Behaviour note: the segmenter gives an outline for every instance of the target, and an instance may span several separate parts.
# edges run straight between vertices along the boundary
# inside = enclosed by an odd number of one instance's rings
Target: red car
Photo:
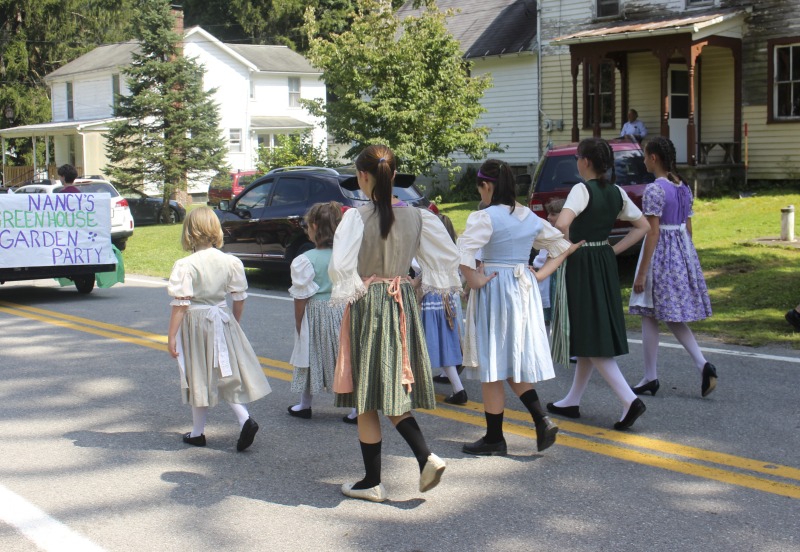
[[[529,194],[528,203],[531,210],[542,218],[546,218],[547,214],[544,206],[551,200],[557,198],[566,198],[573,185],[583,181],[578,171],[576,156],[578,143],[571,143],[550,148],[541,159],[534,174],[533,182]],[[648,183],[653,182],[655,177],[646,170],[643,151],[638,143],[624,140],[611,140],[610,142],[615,157],[616,183],[622,187],[637,206],[641,208],[644,189]],[[627,234],[631,227],[630,223],[617,220],[609,239],[613,246]],[[627,252],[638,253],[638,248],[632,246]]]
[[[258,177],[258,172],[254,170],[246,170],[227,173],[220,173],[212,180],[209,186],[207,205],[214,207],[218,206],[221,200],[230,200],[235,197],[241,192]]]

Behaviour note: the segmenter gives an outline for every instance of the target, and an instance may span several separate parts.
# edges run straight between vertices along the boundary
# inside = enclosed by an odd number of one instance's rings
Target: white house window
[[[288,103],[289,107],[300,107],[301,88],[300,87],[300,78],[290,77],[288,80],[289,99]]]
[[[620,0],[596,0],[596,9],[597,17],[603,17],[618,16],[620,12]]]
[[[242,145],[241,141],[242,135],[242,128],[231,128],[229,132],[229,151],[232,153],[238,153],[242,151]]]
[[[120,92],[120,75],[115,73],[112,77],[112,114],[116,116],[118,105],[118,99]]]
[[[279,147],[283,143],[287,136],[286,134],[259,134],[257,137],[257,142],[259,147],[263,147],[269,149],[274,149],[275,147]]]
[[[614,112],[615,106],[615,75],[613,62],[606,60],[599,65],[599,92],[596,88],[594,72],[594,65],[590,63],[586,64],[585,78],[584,115],[585,113],[584,127],[589,128],[593,127],[595,116],[595,96],[599,93],[600,124],[601,128],[611,128],[615,126]]]
[[[774,47],[774,111],[776,119],[800,119],[800,43]]]
[[[74,111],[73,88],[73,83],[69,81],[66,85],[66,98],[67,120],[74,120]]]

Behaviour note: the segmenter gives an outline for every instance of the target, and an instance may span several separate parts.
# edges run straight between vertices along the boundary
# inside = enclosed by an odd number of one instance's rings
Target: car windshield
[[[536,179],[536,192],[548,192],[570,188],[575,184],[583,181],[577,169],[577,163],[574,155],[555,155],[546,157],[540,172]],[[616,183],[621,186],[636,184],[646,184],[654,181],[654,176],[646,170],[642,153],[637,150],[614,151],[615,159]]]

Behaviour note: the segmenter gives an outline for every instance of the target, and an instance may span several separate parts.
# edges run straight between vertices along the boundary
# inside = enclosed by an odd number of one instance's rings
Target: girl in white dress
[[[259,426],[250,416],[245,405],[268,394],[271,390],[257,357],[239,324],[242,315],[247,286],[243,265],[239,259],[215,249],[223,244],[223,236],[219,220],[210,208],[200,207],[190,212],[183,223],[182,247],[193,254],[176,261],[169,280],[168,293],[173,298],[168,333],[168,351],[179,363],[181,388],[183,403],[192,405],[193,430],[183,435],[183,442],[195,446],[206,446],[204,430],[208,408],[217,404],[221,398],[229,403],[239,421],[240,433],[236,450],[243,451],[251,445]],[[226,302],[227,293],[231,296],[234,305],[230,309]]]
[[[330,304],[331,286],[328,271],[335,231],[342,217],[342,204],[333,202],[313,204],[305,216],[309,239],[315,244],[315,248],[297,256],[291,264],[292,285],[288,292],[294,298],[295,316],[295,345],[290,362],[294,367],[291,391],[300,394],[300,402],[287,408],[289,415],[303,419],[311,419],[313,395],[325,390],[332,391],[333,377],[338,350],[339,336],[344,304]],[[350,413],[342,419],[347,423],[356,424],[356,412],[353,408]]]

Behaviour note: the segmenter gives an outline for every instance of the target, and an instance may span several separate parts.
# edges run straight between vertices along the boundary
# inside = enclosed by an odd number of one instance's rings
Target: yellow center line
[[[782,478],[800,480],[800,471],[796,468],[770,463],[636,435],[632,435],[559,419],[557,424],[563,430],[558,439],[560,445],[627,461],[788,497],[800,499],[800,486],[699,464],[596,441],[598,439],[696,461],[716,464]],[[0,312],[95,335],[167,352],[166,336],[4,301],[0,301]],[[426,414],[481,427],[484,425],[482,404],[471,401],[457,408],[450,405],[434,410],[424,410]],[[291,382],[293,367],[289,363],[265,357],[258,357],[267,376]],[[507,423],[504,432],[535,440],[535,428],[517,423]],[[530,424],[530,415],[524,412],[506,409],[505,419]],[[586,439],[563,433],[563,431],[592,438]],[[438,395],[437,400],[441,403],[443,397]]]

